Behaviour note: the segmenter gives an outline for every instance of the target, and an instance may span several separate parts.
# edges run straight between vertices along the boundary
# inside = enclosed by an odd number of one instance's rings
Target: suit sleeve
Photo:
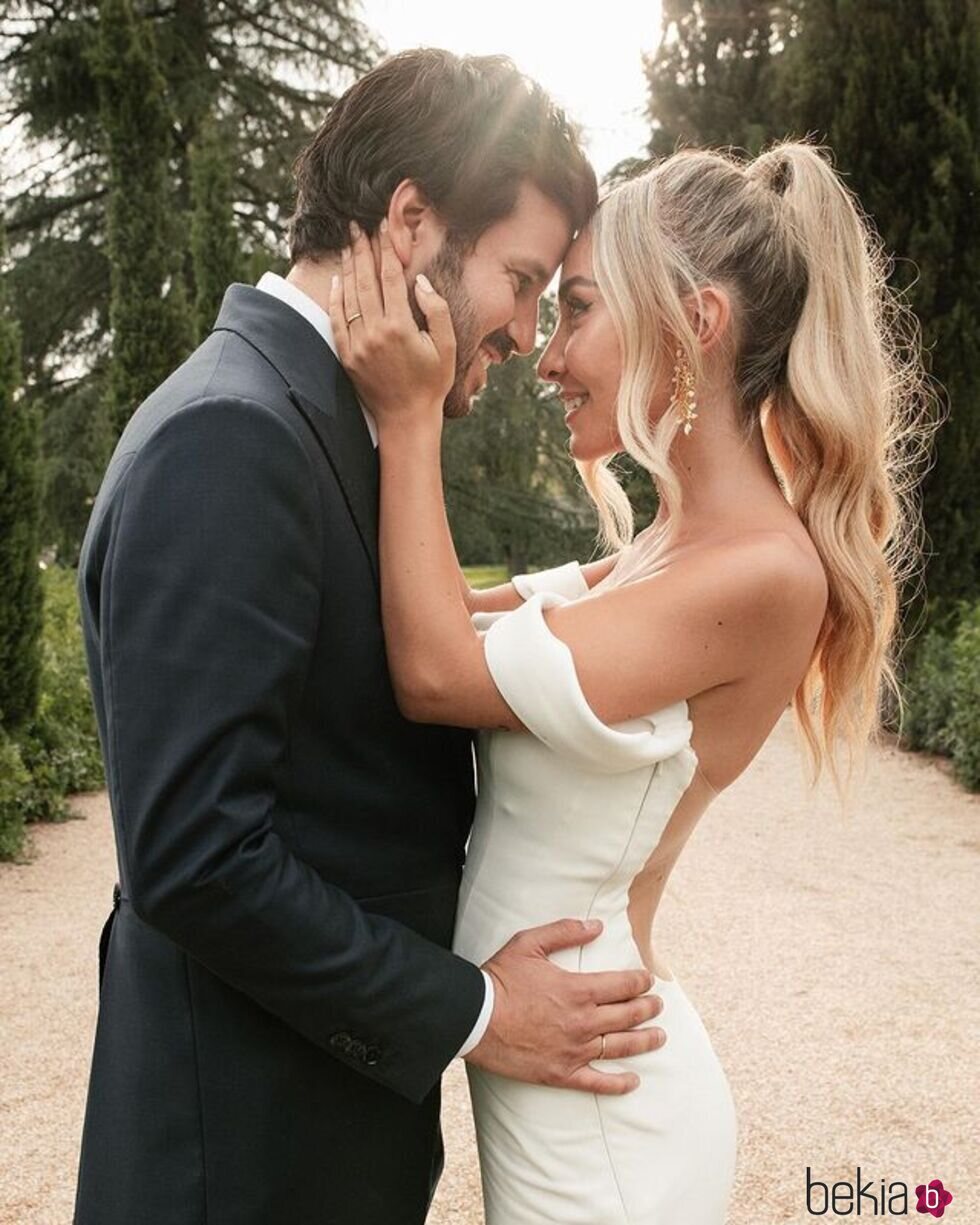
[[[101,576],[101,645],[115,809],[122,836],[120,851],[134,911],[218,976],[352,1068],[415,1101],[421,1101],[465,1040],[481,1010],[485,989],[480,969],[390,919],[370,915],[295,855],[277,831],[275,775],[290,753],[290,718],[305,685],[323,597],[323,523],[313,464],[290,424],[261,404],[219,398],[190,404],[166,420],[135,454],[116,494]]]

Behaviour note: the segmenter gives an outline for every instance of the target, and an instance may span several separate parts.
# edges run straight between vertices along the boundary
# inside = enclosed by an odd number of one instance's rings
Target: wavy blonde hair
[[[829,586],[829,603],[806,674],[792,702],[815,784],[825,764],[844,799],[837,751],[846,749],[848,780],[867,743],[880,735],[883,707],[889,693],[902,710],[895,668],[900,588],[920,567],[921,522],[914,491],[928,451],[934,395],[921,365],[918,327],[912,314],[885,284],[889,268],[879,238],[821,150],[805,143],[779,143],[751,162],[713,151],[680,151],[607,195],[592,222],[596,280],[615,324],[623,356],[616,422],[625,451],[652,475],[666,510],[668,539],[682,493],[670,454],[679,414],[669,410],[651,424],[650,404],[680,350],[698,379],[703,367],[690,307],[709,284],[724,288],[732,300],[731,364],[740,424],[748,436],[758,423],[784,494],[806,528],[822,560]],[[599,512],[602,538],[610,548],[621,548],[634,538],[633,511],[606,459],[579,467]]]

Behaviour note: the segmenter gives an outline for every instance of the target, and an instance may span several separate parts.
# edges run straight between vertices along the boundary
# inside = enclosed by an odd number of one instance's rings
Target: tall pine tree
[[[976,234],[977,203],[980,198],[980,4],[968,0],[806,0],[803,29],[791,56],[797,125],[824,134],[843,173],[897,259],[892,281],[907,292],[921,323],[932,372],[948,393],[949,417],[935,439],[935,464],[924,484],[924,518],[932,549],[924,577],[935,617],[951,611],[958,598],[980,599],[980,486],[976,480],[980,448],[980,246]]]
[[[0,725],[13,732],[24,726],[35,714],[39,694],[42,599],[39,565],[38,528],[39,500],[38,496],[37,415],[21,392],[19,329],[9,310],[6,291],[6,253],[2,222],[0,218]]]

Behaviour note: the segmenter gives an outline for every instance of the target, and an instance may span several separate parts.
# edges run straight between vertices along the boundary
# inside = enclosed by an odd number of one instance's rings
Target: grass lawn
[[[506,567],[502,565],[486,565],[480,566],[463,567],[463,571],[470,586],[477,590],[503,584],[509,579]]]

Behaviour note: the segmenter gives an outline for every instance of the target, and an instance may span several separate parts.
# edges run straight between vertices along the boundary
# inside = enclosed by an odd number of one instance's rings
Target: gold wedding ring
[[[356,312],[356,313],[346,318],[346,322],[348,326],[358,319],[362,317],[362,312]]]
[[[606,1035],[602,1034],[600,1037],[600,1051],[599,1060],[603,1060],[605,1056]]]

